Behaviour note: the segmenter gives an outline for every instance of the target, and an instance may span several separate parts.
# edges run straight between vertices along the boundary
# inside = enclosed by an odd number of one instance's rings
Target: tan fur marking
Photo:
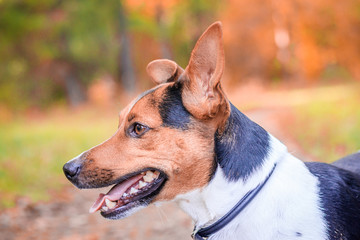
[[[176,141],[176,145],[181,149],[184,149],[185,147],[185,142],[181,139],[180,139]]]

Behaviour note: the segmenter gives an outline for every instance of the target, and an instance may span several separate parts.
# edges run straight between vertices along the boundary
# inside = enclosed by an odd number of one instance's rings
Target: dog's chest
[[[320,209],[319,198],[318,180],[307,169],[303,163],[289,155],[287,159],[279,163],[274,174],[263,189],[242,212],[225,227],[221,230],[210,237],[209,239],[217,239],[221,240],[226,239],[266,240],[301,239],[327,239],[324,216]],[[188,199],[187,203],[182,206],[184,210],[190,214],[200,226],[208,219],[216,218],[225,214],[231,207],[224,208],[223,206],[234,206],[239,199],[238,195],[242,195],[241,189],[246,189],[246,184],[226,181],[220,174],[216,174],[213,181],[203,193],[204,198],[192,199]],[[203,209],[202,212],[195,209]]]

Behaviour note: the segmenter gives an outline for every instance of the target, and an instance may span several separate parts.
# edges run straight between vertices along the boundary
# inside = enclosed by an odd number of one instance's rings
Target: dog
[[[173,61],[164,59],[152,61],[147,67],[147,72],[157,86],[145,92],[120,112],[118,129],[112,137],[103,143],[81,154],[64,165],[63,170],[67,178],[78,188],[98,188],[114,185],[108,193],[99,195],[89,212],[100,211],[102,216],[109,219],[118,219],[123,218],[155,202],[174,201],[187,213],[191,216],[195,224],[193,235],[194,239],[227,239],[265,240],[269,239],[360,240],[360,173],[352,171],[348,164],[340,162],[338,167],[322,163],[305,163],[291,155],[283,144],[243,114],[227,99],[220,82],[223,73],[225,61],[222,36],[222,26],[218,21],[209,27],[198,40],[192,52],[188,65],[184,70]],[[360,162],[357,154],[352,163]]]

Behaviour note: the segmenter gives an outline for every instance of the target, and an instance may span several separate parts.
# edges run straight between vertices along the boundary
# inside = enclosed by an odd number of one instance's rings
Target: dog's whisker
[[[158,213],[160,217],[162,224],[166,225],[167,222],[169,222],[169,220],[166,214],[162,208],[156,205],[155,204]]]

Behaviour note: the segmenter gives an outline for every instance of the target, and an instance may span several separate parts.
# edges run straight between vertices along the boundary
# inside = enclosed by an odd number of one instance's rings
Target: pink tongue
[[[101,193],[98,198],[93,205],[89,210],[90,213],[93,213],[99,210],[102,206],[105,200],[106,199],[107,199],[111,201],[115,201],[119,200],[122,196],[125,191],[131,186],[142,178],[144,176],[141,174],[139,174],[121,183],[116,185],[106,194]]]

